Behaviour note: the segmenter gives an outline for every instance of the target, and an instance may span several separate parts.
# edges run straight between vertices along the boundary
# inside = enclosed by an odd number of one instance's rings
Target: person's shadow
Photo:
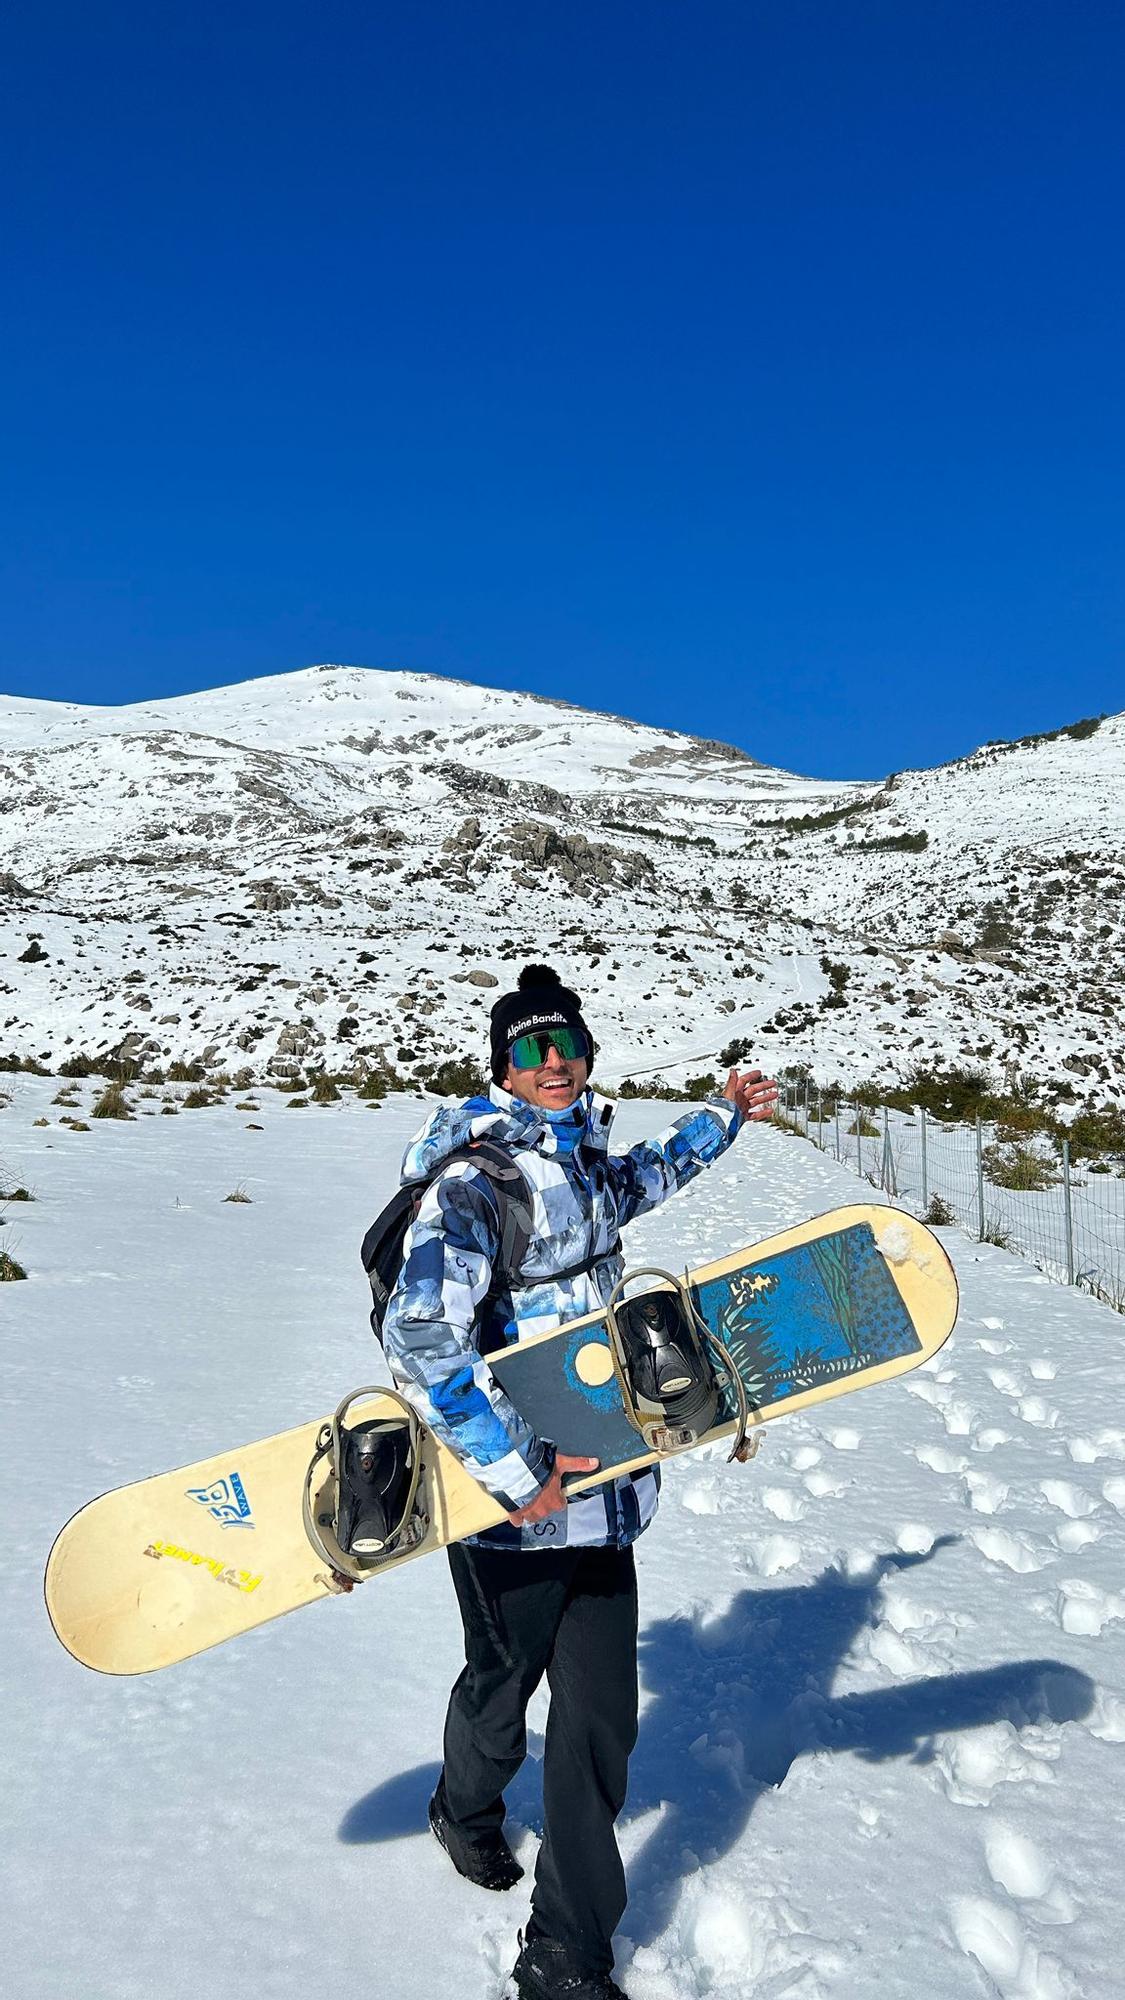
[[[628,1932],[635,1946],[650,1942],[668,1927],[684,1874],[724,1855],[738,1842],[761,1794],[782,1783],[797,1756],[841,1749],[871,1761],[901,1758],[929,1762],[935,1736],[1006,1721],[1016,1728],[1079,1720],[1091,1710],[1095,1686],[1085,1674],[1055,1660],[1029,1660],[833,1697],[833,1679],[861,1630],[876,1623],[881,1585],[888,1576],[926,1563],[957,1537],[947,1536],[924,1555],[886,1554],[858,1581],[830,1568],[809,1585],[742,1591],[719,1621],[702,1627],[686,1616],[659,1620],[642,1631],[639,1649],[643,1688],[649,1695],[632,1761],[624,1824],[661,1807],[659,1822],[630,1863]],[[421,1832],[440,1765],[431,1763],[403,1772],[358,1800],[345,1815],[338,1836],[347,1843],[379,1842]],[[533,1752],[506,1794],[511,1816],[538,1831],[542,1824],[540,1766]]]

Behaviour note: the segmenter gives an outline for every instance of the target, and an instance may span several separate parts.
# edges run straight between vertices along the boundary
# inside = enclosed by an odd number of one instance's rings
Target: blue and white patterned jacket
[[[607,1151],[614,1106],[588,1089],[569,1113],[547,1116],[493,1084],[489,1095],[437,1110],[404,1155],[403,1183],[434,1176],[404,1244],[403,1266],[384,1318],[384,1347],[396,1381],[430,1427],[508,1512],[528,1504],[548,1481],[554,1463],[554,1445],[532,1433],[501,1390],[481,1353],[599,1309],[623,1273],[622,1259],[613,1250],[620,1228],[686,1186],[730,1146],[743,1120],[725,1098],[691,1109],[657,1137],[615,1157]],[[545,1522],[516,1526],[505,1522],[475,1539],[492,1547],[627,1546],[648,1525],[657,1504],[659,1472],[646,1468],[574,1499]],[[487,1136],[512,1151],[532,1194],[532,1239],[519,1274],[527,1287],[488,1295],[501,1232],[496,1197],[484,1171],[470,1159],[441,1164],[451,1153]],[[592,1270],[570,1278],[553,1276],[594,1257]]]

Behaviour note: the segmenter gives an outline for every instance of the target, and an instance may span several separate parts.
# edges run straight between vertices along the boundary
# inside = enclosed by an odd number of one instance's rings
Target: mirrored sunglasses
[[[587,1053],[585,1039],[580,1033],[569,1027],[562,1027],[521,1036],[510,1046],[509,1055],[511,1063],[517,1070],[529,1070],[546,1064],[548,1050],[553,1046],[564,1061],[584,1060]]]

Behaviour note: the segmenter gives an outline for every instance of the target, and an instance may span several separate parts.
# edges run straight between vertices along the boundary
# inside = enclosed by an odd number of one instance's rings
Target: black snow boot
[[[565,1946],[547,1937],[533,1936],[524,1939],[521,1933],[521,1948],[512,1976],[520,2000],[629,2000],[623,1990],[608,1973],[584,1971]]]
[[[447,1816],[440,1785],[429,1803],[429,1824],[434,1835],[460,1874],[477,1886],[497,1892],[509,1890],[523,1877],[524,1872],[500,1830],[473,1838],[465,1836]]]

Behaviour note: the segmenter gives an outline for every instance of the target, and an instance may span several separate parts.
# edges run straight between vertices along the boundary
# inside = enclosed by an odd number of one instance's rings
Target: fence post
[[[924,1210],[928,1209],[929,1201],[928,1184],[927,1133],[926,1112],[924,1107],[919,1107],[920,1117],[921,1175],[922,1202]]]
[[[1062,1142],[1062,1156],[1067,1265],[1067,1283],[1073,1285],[1075,1281],[1075,1264],[1073,1230],[1072,1195],[1069,1139]]]
[[[823,1150],[823,1102],[822,1093],[818,1088],[817,1099],[817,1113],[818,1133],[816,1142],[819,1149]]]
[[[854,1107],[855,1119],[855,1132],[857,1143],[857,1174],[862,1175],[862,1132],[861,1127],[860,1104],[857,1096]]]
[[[809,1087],[809,1081],[807,1076],[804,1081],[804,1108],[805,1136],[807,1140],[809,1136],[809,1100],[810,1096]]]
[[[883,1106],[883,1140],[882,1187],[884,1192],[897,1196],[897,1179],[889,1125],[889,1107]]]
[[[837,1161],[841,1161],[841,1141],[839,1096],[837,1096],[834,1109],[835,1131],[835,1152]]]
[[[978,1232],[979,1240],[983,1241],[985,1234],[984,1180],[983,1165],[982,1121],[979,1112],[975,1120],[978,1205]]]

